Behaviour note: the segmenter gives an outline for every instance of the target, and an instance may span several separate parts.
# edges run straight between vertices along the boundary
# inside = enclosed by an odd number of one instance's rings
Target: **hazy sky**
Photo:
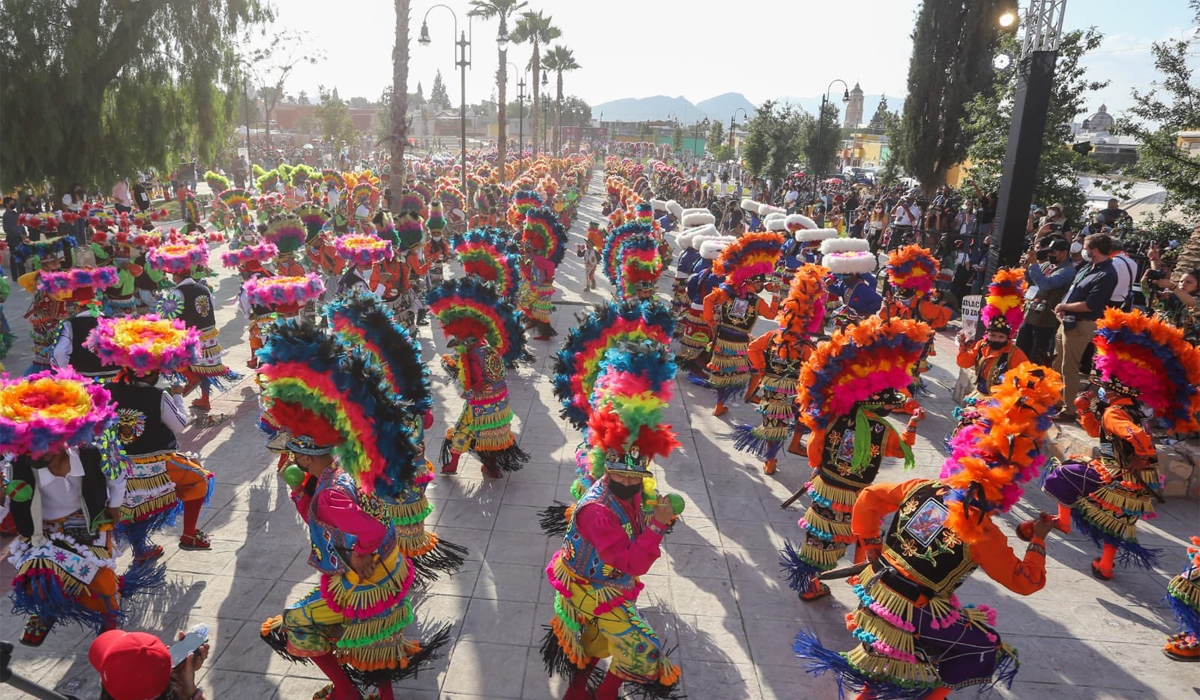
[[[623,97],[683,96],[694,102],[728,92],[742,92],[754,103],[782,96],[819,96],[834,77],[861,84],[866,93],[904,94],[912,43],[910,35],[918,0],[858,0],[851,2],[800,0],[743,0],[717,2],[664,0],[531,0],[530,6],[550,14],[563,34],[559,42],[573,49],[581,70],[565,75],[564,90],[594,104]],[[278,27],[305,31],[325,49],[326,59],[295,74],[286,86],[290,94],[305,90],[315,98],[318,85],[337,86],[342,97],[361,96],[375,99],[390,82],[395,16],[392,0],[358,0],[348,3],[308,0],[275,0]],[[1130,88],[1146,86],[1154,77],[1150,42],[1188,33],[1191,15],[1187,0],[1069,0],[1065,16],[1068,29],[1096,25],[1105,35],[1104,45],[1087,61],[1092,76],[1111,78],[1112,85],[1087,102],[1092,110],[1104,100],[1115,113],[1130,104]],[[425,48],[416,42],[423,16],[434,2],[412,2],[410,91],[421,81],[427,97],[436,71],[441,70],[453,102],[458,103],[459,75],[453,64],[453,17],[442,7],[428,14],[432,44]],[[473,21],[475,53],[467,78],[467,102],[489,97],[495,88],[497,23]],[[523,70],[530,57],[529,46],[509,46],[508,60]],[[449,0],[465,30],[467,0]],[[515,69],[509,66],[510,99],[515,98]]]

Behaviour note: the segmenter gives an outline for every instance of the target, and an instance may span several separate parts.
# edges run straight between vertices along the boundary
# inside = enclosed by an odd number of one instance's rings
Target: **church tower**
[[[858,126],[863,122],[864,102],[864,93],[857,81],[855,85],[849,92],[850,98],[846,108],[846,112],[844,128],[854,128]]]

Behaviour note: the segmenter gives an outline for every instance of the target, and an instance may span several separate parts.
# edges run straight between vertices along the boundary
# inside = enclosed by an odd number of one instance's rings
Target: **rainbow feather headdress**
[[[788,342],[789,349],[798,354],[797,343],[821,332],[824,324],[828,293],[824,282],[829,273],[827,269],[811,263],[807,263],[798,268],[794,275],[786,298],[780,303],[778,321],[780,328],[786,331],[785,338]]]
[[[1023,270],[1017,268],[1004,268],[997,271],[991,282],[981,311],[980,320],[988,331],[996,331],[1015,336],[1024,319],[1023,309],[1026,286]]]
[[[648,343],[615,347],[606,352],[601,373],[597,379],[592,396],[587,435],[593,476],[597,476],[601,464],[604,471],[648,477],[650,463],[654,457],[667,457],[680,446],[671,425],[664,422],[664,413],[671,398],[676,367],[670,350]]]
[[[620,260],[620,251],[626,240],[637,234],[649,235],[654,231],[650,225],[632,221],[609,230],[601,256],[601,265],[604,276],[616,285]]]
[[[36,257],[40,259],[53,258],[62,258],[65,248],[74,248],[77,240],[72,236],[56,236],[49,238],[44,238],[40,240],[22,244],[14,249],[13,254],[15,258],[21,261],[27,260],[32,257]]]
[[[390,260],[394,254],[391,241],[383,239],[373,235],[349,234],[340,237],[335,240],[335,249],[338,256],[356,266],[370,266],[384,260]]]
[[[146,254],[147,260],[153,267],[165,273],[175,275],[190,275],[193,269],[204,267],[207,263],[207,251],[206,246],[188,243],[168,243],[157,247]]]
[[[753,277],[764,277],[772,273],[780,256],[783,240],[782,235],[772,232],[745,234],[729,245],[718,257],[713,267],[713,273],[725,277],[726,283],[735,290],[740,288]]]
[[[1061,401],[1062,379],[1054,370],[1029,363],[1025,363],[1006,372],[1002,380],[993,387],[988,400],[976,405],[980,417],[958,431],[950,443],[951,455],[943,465],[939,480],[953,490],[944,499],[950,511],[946,524],[968,544],[981,539],[983,516],[1006,512],[1018,501],[1023,492],[1022,485],[1038,475],[1046,460],[1043,450],[1046,433]]]
[[[526,212],[524,226],[522,232],[522,241],[531,247],[538,256],[546,258],[555,265],[560,264],[565,256],[567,240],[566,232],[554,212],[550,209],[542,207],[535,207]]]
[[[264,409],[260,426],[271,434],[280,429],[287,432],[288,450],[307,443],[317,447],[331,447],[341,466],[366,493],[394,493],[412,480],[417,470],[417,453],[403,412],[398,409],[386,390],[386,380],[377,367],[361,353],[346,353],[346,347],[332,334],[310,319],[295,317],[277,322],[265,346],[257,351]]]
[[[919,245],[909,245],[892,252],[888,257],[887,271],[891,282],[898,288],[919,294],[927,294],[933,289],[941,266],[929,251]]]
[[[586,427],[590,410],[590,399],[605,356],[609,350],[625,344],[639,345],[650,344],[666,348],[670,347],[675,321],[669,309],[663,305],[642,302],[627,301],[619,304],[609,303],[594,311],[577,326],[570,330],[562,347],[557,353],[554,366],[554,394],[563,406],[560,415],[578,429]]]
[[[68,367],[51,369],[20,378],[0,377],[0,451],[37,458],[65,449],[94,443],[117,415],[109,393],[102,385],[80,375]]]
[[[812,430],[825,430],[837,417],[849,414],[856,404],[869,401],[886,391],[900,392],[912,383],[912,368],[924,354],[925,347],[933,332],[929,325],[920,321],[872,316],[854,326],[834,332],[830,339],[820,344],[801,368],[797,402],[800,420]]]
[[[400,251],[407,251],[422,245],[425,241],[425,228],[424,224],[428,209],[422,194],[416,191],[409,191],[401,197],[393,223]]]
[[[278,249],[273,243],[265,242],[255,245],[249,245],[223,253],[221,257],[223,265],[228,268],[240,268],[253,261],[264,263],[275,257],[278,253]]]
[[[542,205],[542,198],[535,191],[527,189],[520,189],[513,195],[512,202],[506,215],[509,225],[518,230],[523,227],[527,213],[532,209]]]
[[[1098,323],[1093,342],[1095,346],[1095,367],[1106,387],[1117,392],[1135,395],[1176,433],[1189,433],[1200,430],[1196,417],[1200,410],[1200,350],[1185,340],[1181,329],[1135,310],[1128,312],[1109,308]]]
[[[138,317],[101,318],[84,343],[106,364],[120,366],[139,376],[155,373],[168,373],[192,362],[197,358],[200,336],[196,329],[187,327],[181,319],[170,320],[164,319],[155,314]]]
[[[522,313],[506,300],[502,299],[494,288],[481,280],[469,277],[445,281],[440,285],[429,290],[426,296],[427,307],[438,318],[445,334],[463,340],[470,337],[486,341],[502,358],[506,364],[512,365],[525,354],[525,341],[522,325]]]
[[[37,276],[37,290],[59,300],[69,299],[83,292],[83,297],[90,299],[94,293],[112,286],[118,282],[118,271],[112,267],[101,267],[97,268],[74,268],[58,272],[42,271]]]
[[[320,298],[325,290],[324,283],[318,274],[309,273],[301,276],[266,276],[253,278],[246,281],[244,287],[248,301],[253,305],[262,306],[279,311],[296,309]]]
[[[518,256],[507,253],[504,233],[499,229],[482,227],[473,229],[451,239],[450,244],[463,268],[464,273],[469,276],[474,276],[494,286],[503,298],[511,303],[515,303],[520,289],[520,273]]]
[[[293,215],[278,216],[271,220],[264,235],[264,240],[275,245],[281,255],[293,254],[303,246],[308,236],[308,230],[304,222],[299,216]]]
[[[640,290],[654,290],[666,264],[659,254],[658,242],[648,235],[641,233],[637,233],[627,238],[622,245],[617,257],[620,261],[617,270],[617,278],[613,281],[622,301],[636,298]]]
[[[332,217],[329,211],[313,203],[307,203],[295,208],[292,213],[299,218],[306,230],[309,238],[317,235],[325,225]]]

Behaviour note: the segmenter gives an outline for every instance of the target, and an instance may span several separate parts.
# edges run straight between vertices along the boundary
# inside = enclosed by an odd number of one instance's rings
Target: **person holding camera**
[[[1036,250],[1025,255],[1025,278],[1030,285],[1026,294],[1025,321],[1017,335],[1016,344],[1034,363],[1049,366],[1053,356],[1055,334],[1060,324],[1053,310],[1060,303],[1074,279],[1076,271],[1070,260],[1070,245],[1065,238],[1051,236],[1041,240]]]
[[[196,686],[195,675],[208,657],[210,646],[207,639],[176,664],[170,649],[157,637],[148,633],[111,630],[100,634],[92,643],[88,652],[88,661],[101,677],[101,700],[205,700],[205,694]],[[186,640],[187,636],[180,632],[176,641]]]
[[[1091,344],[1097,322],[1103,315],[1118,283],[1118,277],[1110,258],[1113,248],[1111,237],[1105,234],[1088,236],[1084,243],[1084,256],[1088,263],[1078,272],[1063,301],[1054,307],[1054,312],[1061,324],[1056,336],[1055,349],[1055,370],[1062,375],[1064,383],[1064,397],[1069,408],[1074,406],[1072,402],[1079,392],[1081,364],[1085,352]],[[1077,416],[1067,408],[1055,420],[1074,421]]]
[[[1147,296],[1147,303],[1154,312],[1155,317],[1179,328],[1183,331],[1185,339],[1193,345],[1200,345],[1200,307],[1197,297],[1200,292],[1200,269],[1194,269],[1181,272],[1173,285],[1167,271],[1161,268],[1161,248],[1157,243],[1150,247],[1147,256],[1151,267],[1141,279],[1141,285]]]

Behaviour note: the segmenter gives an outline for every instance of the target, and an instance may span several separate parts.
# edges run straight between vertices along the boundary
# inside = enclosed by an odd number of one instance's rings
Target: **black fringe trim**
[[[440,649],[449,643],[453,624],[447,624],[422,643],[422,649],[408,659],[407,667],[377,671],[365,672],[346,665],[342,667],[354,683],[360,687],[368,685],[378,687],[395,683],[410,677],[414,678],[434,661],[441,658]]]
[[[530,330],[536,331],[537,336],[554,337],[558,335],[552,325],[548,322],[532,321],[529,326]]]
[[[439,578],[442,573],[451,575],[463,567],[468,550],[464,547],[451,542],[439,539],[437,545],[430,551],[411,559],[414,570],[414,582],[423,588]]]
[[[650,683],[637,683],[630,681],[625,681],[621,689],[624,693],[625,700],[681,700],[687,697],[676,684],[669,686],[658,682]]]
[[[566,517],[567,505],[561,502],[555,501],[554,505],[546,508],[539,512],[539,517],[540,527],[547,537],[561,537],[566,535],[569,526],[569,522]]]
[[[530,458],[515,442],[512,446],[501,450],[485,451],[474,451],[476,455],[486,468],[497,470],[502,473],[510,473],[519,471]],[[443,447],[443,464],[449,463],[448,446],[444,442]]]
[[[444,438],[440,448],[439,459],[441,467],[446,467],[451,463],[452,459],[451,441]]]
[[[571,661],[559,643],[557,637],[549,625],[542,625],[545,632],[540,646],[544,668],[550,677],[559,676],[570,680],[578,669]]]

